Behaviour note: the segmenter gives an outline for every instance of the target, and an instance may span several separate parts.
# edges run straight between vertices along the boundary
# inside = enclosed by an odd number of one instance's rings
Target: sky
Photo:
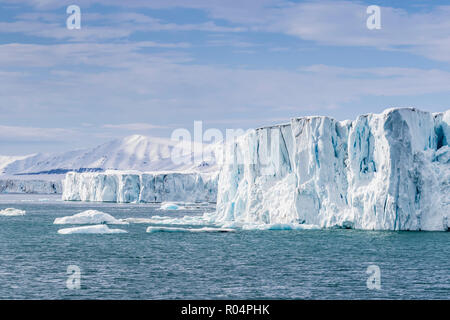
[[[378,113],[389,107],[412,107],[435,112],[448,110],[450,103],[450,4],[446,1],[411,0],[346,1],[230,0],[70,0],[0,0],[0,155],[22,155],[40,152],[58,152],[94,146],[112,139],[137,134],[169,138],[175,129],[184,128],[193,131],[194,121],[203,121],[203,129],[245,129],[286,122],[291,118],[309,115],[326,115],[342,120],[355,118],[362,113]],[[71,4],[81,8],[81,28],[69,30],[65,24],[69,16],[65,10]],[[366,22],[370,15],[366,11],[369,5],[380,6],[381,29],[368,29]]]

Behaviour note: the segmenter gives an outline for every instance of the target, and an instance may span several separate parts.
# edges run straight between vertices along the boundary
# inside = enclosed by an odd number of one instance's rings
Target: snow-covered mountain
[[[0,173],[7,175],[35,175],[64,174],[69,171],[86,172],[100,172],[106,170],[136,170],[140,171],[183,170],[216,171],[217,167],[212,157],[205,157],[206,161],[195,162],[190,149],[175,142],[167,139],[150,137],[139,135],[134,135],[109,142],[90,149],[71,151],[59,154],[37,154],[17,159],[9,157],[0,157]],[[203,153],[207,155],[217,146],[205,145]],[[176,157],[171,157],[173,152]]]
[[[29,155],[27,156],[0,156],[0,174],[2,174],[7,166],[16,161],[25,159],[31,156]]]

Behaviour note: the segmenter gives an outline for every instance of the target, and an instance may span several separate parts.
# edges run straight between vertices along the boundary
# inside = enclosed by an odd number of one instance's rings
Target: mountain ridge
[[[0,171],[3,167],[3,174],[12,175],[63,174],[70,171],[83,172],[113,170],[132,170],[147,171],[198,170],[204,171],[214,170],[215,164],[210,163],[207,167],[202,163],[196,164],[192,162],[192,153],[187,146],[168,139],[139,135],[135,134],[110,141],[92,148],[71,151],[55,154],[45,154],[39,153],[21,157],[0,157],[5,160],[0,163]],[[211,145],[204,145],[206,151],[210,149]],[[177,156],[171,157],[177,151]]]

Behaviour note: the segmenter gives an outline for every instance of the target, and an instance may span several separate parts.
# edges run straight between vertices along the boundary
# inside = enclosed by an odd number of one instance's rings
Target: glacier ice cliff
[[[196,202],[216,202],[217,196],[217,173],[177,172],[155,172],[151,173],[107,170],[105,173],[77,173],[73,172],[67,173],[63,183],[63,190],[62,199],[68,201],[91,201],[108,202],[131,203],[157,203],[169,201]]]
[[[377,230],[448,230],[450,206],[450,110],[442,113],[430,113],[411,108],[387,109],[383,114],[360,115],[355,121],[338,121],[332,118],[320,116],[294,118],[287,124],[251,130],[226,147],[226,161],[221,170],[218,183],[217,211],[213,217],[216,223],[279,224],[297,224],[316,225],[320,227],[332,227]]]
[[[39,180],[27,180],[6,178],[4,179],[0,178],[0,193],[18,193],[41,194],[62,194],[62,186],[61,181]]]

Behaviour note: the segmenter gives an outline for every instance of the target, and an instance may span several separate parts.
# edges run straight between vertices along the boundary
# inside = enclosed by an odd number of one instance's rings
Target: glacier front
[[[68,201],[90,201],[107,202],[130,203],[156,203],[172,201],[189,202],[216,202],[217,196],[217,173],[179,172],[151,172],[147,173],[134,171],[122,171],[108,170],[103,173],[79,173],[73,172],[67,173],[63,183],[63,190],[62,199]]]
[[[0,193],[16,193],[39,194],[62,194],[62,186],[61,181],[55,180],[24,179],[10,178],[0,178]]]
[[[320,227],[331,227],[376,230],[448,230],[450,205],[450,110],[442,113],[430,113],[411,108],[387,109],[383,114],[362,115],[353,121],[338,121],[332,118],[320,116],[294,118],[287,124],[250,130],[234,142],[227,145],[225,153],[226,159],[219,176],[218,187],[217,210],[213,218],[217,224],[237,223],[248,224],[295,224],[316,225]]]

